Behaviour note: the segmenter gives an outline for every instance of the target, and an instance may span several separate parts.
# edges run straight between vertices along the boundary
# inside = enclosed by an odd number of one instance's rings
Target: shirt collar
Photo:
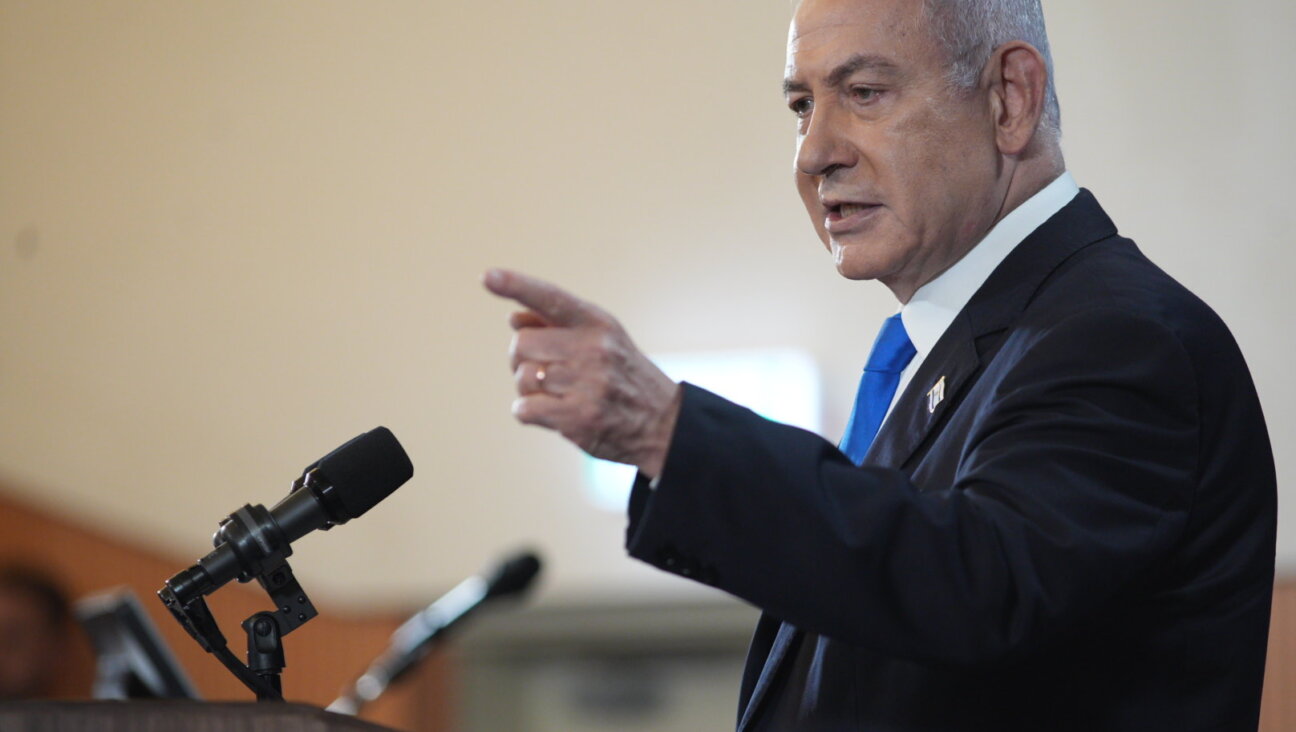
[[[917,290],[909,301],[900,310],[902,321],[920,360],[930,351],[957,315],[998,266],[1018,244],[1068,204],[1080,191],[1069,171],[1065,173],[1019,206],[998,222],[986,236],[961,259],[940,275]]]

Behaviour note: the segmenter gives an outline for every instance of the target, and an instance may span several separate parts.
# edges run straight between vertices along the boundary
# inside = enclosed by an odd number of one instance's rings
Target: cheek
[[[933,110],[923,108],[914,111],[887,129],[888,144],[882,147],[885,152],[876,163],[890,179],[888,189],[895,196],[891,207],[901,224],[919,238],[932,235],[931,228],[941,229],[946,225],[941,221],[950,208],[957,208],[970,192],[968,184],[972,172],[984,166],[979,156],[966,154],[972,148],[963,138],[965,131]]]
[[[932,114],[925,110],[916,110],[898,120],[886,130],[886,143],[882,148],[886,153],[884,165],[899,179],[911,185],[916,181],[926,181],[945,171],[945,152],[952,147],[948,131],[941,128]]]

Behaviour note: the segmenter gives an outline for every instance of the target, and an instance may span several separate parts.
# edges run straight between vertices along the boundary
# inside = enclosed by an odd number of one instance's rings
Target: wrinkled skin
[[[491,270],[485,278],[485,286],[496,295],[512,299],[529,309],[512,315],[509,321],[515,332],[509,355],[519,396],[512,410],[518,421],[555,430],[593,456],[637,466],[646,476],[660,475],[678,408],[678,386],[639,351],[617,320],[603,310],[538,279],[506,270]]]
[[[921,287],[961,259],[1005,214],[1063,171],[1057,164],[1039,182],[1032,165],[1021,166],[1043,147],[1035,142],[1046,78],[1043,59],[1029,44],[1013,43],[1000,48],[985,69],[981,86],[971,92],[948,83],[946,58],[929,32],[922,2],[911,0],[807,0],[799,6],[789,33],[785,88],[787,104],[797,118],[796,186],[809,215],[842,277],[883,281],[903,304]]]

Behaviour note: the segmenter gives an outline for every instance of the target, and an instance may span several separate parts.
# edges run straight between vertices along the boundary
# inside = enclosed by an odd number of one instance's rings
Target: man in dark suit
[[[557,430],[592,454],[639,466],[627,539],[631,554],[664,569],[723,589],[765,610],[750,652],[739,712],[741,730],[1255,730],[1257,723],[1272,586],[1276,504],[1272,456],[1255,390],[1232,336],[1210,309],[1144,258],[1064,169],[1043,19],[1037,0],[804,0],[792,25],[785,90],[798,122],[797,182],[807,209],[843,277],[883,281],[903,304],[877,337],[841,449],[812,434],[767,420],[691,385],[675,385],[640,354],[610,315],[546,283],[500,269],[487,273],[487,287],[528,307],[512,318],[517,419]]]

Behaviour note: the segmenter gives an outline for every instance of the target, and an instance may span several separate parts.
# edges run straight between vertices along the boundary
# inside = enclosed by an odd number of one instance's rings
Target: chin
[[[843,245],[833,242],[830,249],[834,258],[836,269],[842,277],[854,281],[883,279],[895,271],[896,267],[889,257],[878,256],[883,248],[877,245],[859,244]]]
[[[866,268],[852,267],[838,261],[836,268],[839,275],[846,279],[854,281],[862,281],[878,279],[879,275],[875,271]]]

